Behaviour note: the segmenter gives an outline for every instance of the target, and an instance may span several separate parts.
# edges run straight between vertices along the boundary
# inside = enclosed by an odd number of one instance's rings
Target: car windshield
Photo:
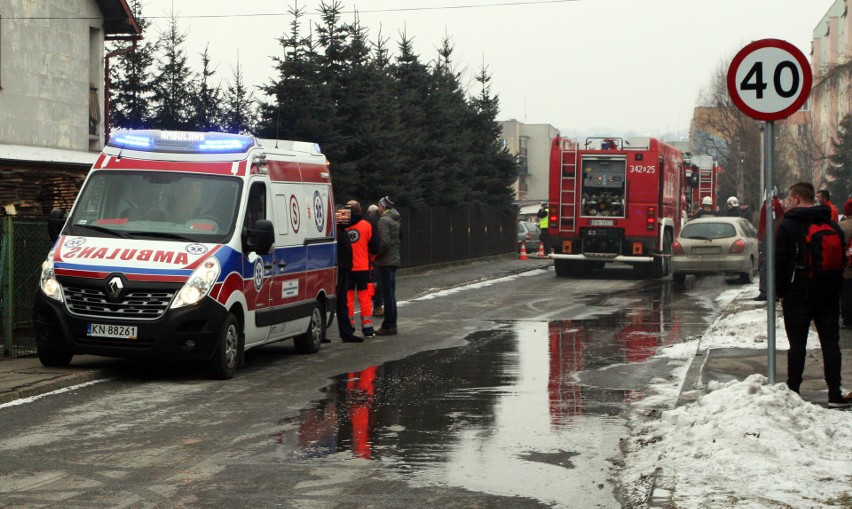
[[[224,243],[233,232],[242,183],[238,178],[181,173],[165,173],[161,171],[98,171],[89,178],[69,218],[67,234],[76,235],[178,240],[212,243]]]
[[[730,238],[736,236],[736,229],[732,224],[728,223],[705,222],[701,223],[691,223],[686,225],[681,232],[681,237],[688,239],[717,239]]]

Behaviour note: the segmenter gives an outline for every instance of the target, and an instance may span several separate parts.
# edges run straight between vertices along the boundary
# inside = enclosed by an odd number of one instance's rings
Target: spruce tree
[[[168,130],[187,130],[191,127],[189,122],[191,114],[190,106],[196,93],[194,85],[196,80],[188,65],[186,55],[183,47],[186,37],[186,33],[179,30],[176,16],[173,12],[167,29],[162,33],[159,40],[159,45],[162,55],[157,67],[157,71],[154,77],[152,106],[153,112],[151,124],[154,128]]]
[[[839,198],[848,196],[852,187],[852,114],[847,114],[840,122],[836,139],[832,140],[832,144],[834,152],[830,157],[831,164],[828,169],[828,173],[833,179],[832,194],[835,202],[842,203],[846,200]]]
[[[110,112],[109,125],[110,130],[127,129],[140,129],[150,127],[151,109],[150,102],[153,89],[153,79],[150,73],[157,45],[145,37],[151,26],[150,21],[142,16],[142,0],[133,0],[131,7],[142,33],[143,38],[133,50],[127,51],[113,58],[108,73],[108,88],[109,97],[106,98]],[[129,49],[126,42],[107,44],[107,52]]]
[[[200,55],[202,63],[201,71],[197,77],[197,82],[194,87],[198,94],[192,98],[191,113],[189,121],[189,129],[200,131],[215,131],[219,129],[222,117],[221,105],[222,95],[219,85],[210,84],[215,74],[215,69],[211,68],[211,60],[209,54],[209,43]]]
[[[232,81],[229,85],[224,95],[224,106],[221,113],[222,115],[221,126],[222,130],[232,133],[251,133],[254,129],[256,123],[255,112],[255,100],[252,92],[248,89],[244,83],[240,66],[238,62],[232,73]]]

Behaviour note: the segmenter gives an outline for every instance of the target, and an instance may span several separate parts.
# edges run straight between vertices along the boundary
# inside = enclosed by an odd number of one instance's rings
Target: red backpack
[[[842,234],[832,227],[832,222],[809,224],[805,237],[805,255],[804,264],[808,269],[810,280],[825,274],[833,273],[834,277],[844,268],[846,246],[844,246]]]

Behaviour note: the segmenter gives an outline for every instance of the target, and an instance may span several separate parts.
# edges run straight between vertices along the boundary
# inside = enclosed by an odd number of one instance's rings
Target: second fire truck
[[[641,277],[662,278],[670,273],[671,246],[686,218],[685,185],[683,153],[674,147],[654,138],[588,138],[582,148],[572,139],[557,137],[552,142],[550,161],[549,202],[549,234],[556,275],[564,277],[603,268],[608,261],[631,264]]]

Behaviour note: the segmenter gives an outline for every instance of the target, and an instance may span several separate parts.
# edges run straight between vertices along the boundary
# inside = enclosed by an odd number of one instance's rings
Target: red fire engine
[[[690,215],[700,208],[704,199],[709,197],[714,211],[716,207],[716,176],[721,170],[712,156],[706,155],[693,155],[686,153],[684,157],[685,173],[687,189],[686,188],[687,209]]]
[[[603,268],[606,262],[629,263],[643,277],[661,277],[670,273],[671,246],[686,218],[684,165],[682,153],[672,146],[653,138],[588,138],[581,149],[574,140],[557,137],[552,142],[550,162],[549,233],[556,274],[562,277]]]

